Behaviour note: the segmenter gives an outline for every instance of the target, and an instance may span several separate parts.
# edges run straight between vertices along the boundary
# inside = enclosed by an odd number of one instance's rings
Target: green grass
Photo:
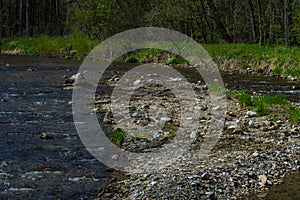
[[[221,85],[218,81],[214,81],[213,83],[208,84],[208,87],[210,91],[216,94],[221,95],[226,94],[226,92],[227,92],[225,87]]]
[[[292,106],[290,106],[289,111],[289,118],[292,123],[296,123],[300,121],[300,108],[296,108]]]
[[[241,106],[251,106],[252,104],[252,98],[250,94],[247,90],[241,90],[239,91],[231,91],[231,93],[236,99],[237,97],[238,103]]]
[[[108,137],[116,146],[120,147],[125,137],[125,132],[123,130],[119,130],[119,129],[109,134]]]
[[[176,55],[173,56],[166,60],[166,64],[168,65],[175,64],[184,64],[188,65],[189,63],[190,62],[186,60],[180,56]]]
[[[246,90],[242,90],[238,91],[230,91],[230,94],[234,96],[238,100],[238,104],[243,107],[245,106],[250,108],[257,112],[258,116],[271,115],[269,116],[275,119],[278,113],[283,113],[289,118],[292,123],[298,123],[300,120],[300,108],[295,108],[290,101],[287,100],[282,94],[270,95],[253,96]],[[277,109],[271,109],[275,107]]]
[[[126,62],[143,63],[147,62],[148,61],[152,61],[153,58],[158,56],[164,51],[162,51],[158,49],[143,49],[139,50],[132,52],[129,53],[124,56]]]
[[[74,36],[68,37],[49,37],[27,38],[0,38],[0,49],[4,51],[11,51],[18,50],[17,55],[41,56],[46,57],[55,57],[72,58],[81,59],[90,53],[90,52],[98,43],[97,41],[93,41],[87,38],[88,37],[83,37],[77,34],[72,35]],[[69,48],[74,53],[71,55],[66,55],[65,49]]]
[[[249,67],[255,70],[263,63],[269,65],[274,65],[275,69],[272,73],[279,74],[296,76],[300,76],[300,47],[287,47],[279,45],[272,45],[260,46],[257,44],[206,44],[202,46],[206,49],[213,59],[217,63],[221,60],[227,60],[238,61],[241,68],[245,68]],[[228,64],[231,65],[230,61]]]
[[[263,67],[269,67],[273,70],[271,74],[279,74],[283,76],[300,76],[300,47],[287,47],[280,45],[272,45],[260,46],[257,44],[203,44],[202,46],[204,47],[215,62],[220,65],[225,59],[227,68],[232,65],[245,69],[249,67],[256,71],[261,71]],[[7,51],[12,51],[17,49],[21,52],[17,54],[26,55],[34,55],[62,57],[68,57],[62,51],[68,47],[72,47],[72,51],[77,52],[72,57],[81,59],[90,53],[90,52],[100,41],[90,39],[75,32],[71,37],[50,37],[28,38],[0,38],[0,49]],[[156,57],[163,55],[164,51],[157,49],[142,49],[137,51],[131,52],[123,56],[126,62],[136,62],[140,63],[151,62]],[[168,60],[165,61],[170,64],[176,63],[183,64],[187,64],[187,61],[178,56],[174,55]],[[165,43],[160,43],[159,47]],[[180,45],[185,47],[185,44]]]

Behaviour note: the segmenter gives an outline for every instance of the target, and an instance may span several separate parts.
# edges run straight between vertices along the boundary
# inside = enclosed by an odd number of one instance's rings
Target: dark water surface
[[[64,81],[63,75],[69,76],[74,75],[80,65],[80,61],[17,56],[0,56],[0,176],[0,199],[92,199],[96,197],[100,189],[108,185],[111,179],[123,175],[117,172],[108,172],[106,167],[90,155],[80,141],[73,122],[71,105],[67,103],[72,99],[72,91],[64,91],[55,85]],[[267,93],[283,92],[289,99],[300,102],[300,83],[291,83],[281,79],[249,76],[232,75],[224,74],[223,79],[229,89],[247,89],[258,92]],[[300,174],[298,173],[288,178],[285,184],[272,189],[267,198],[271,199],[300,199]],[[199,80],[199,76],[186,69],[181,70],[191,82]],[[39,137],[42,132],[57,135],[58,138],[46,140]],[[133,66],[129,64],[118,64],[117,70],[129,69]],[[30,66],[37,70],[28,72],[27,70]]]
[[[102,187],[108,185],[111,179],[118,176],[118,173],[106,172],[107,168],[89,154],[80,141],[73,122],[71,105],[67,103],[71,100],[72,91],[62,91],[62,89],[53,85],[63,81],[62,76],[75,74],[78,66],[71,62],[60,61],[55,65],[52,63],[59,60],[33,58],[30,64],[30,58],[24,57],[2,57],[1,55],[0,60],[1,65],[0,74],[0,182],[0,199],[84,199],[95,198]],[[54,139],[41,139],[39,135],[43,132],[53,134],[58,137]],[[8,66],[2,64],[10,62],[15,59],[20,63],[13,62],[16,66]],[[33,65],[37,71],[27,72],[28,66]],[[22,66],[22,59],[26,59]]]

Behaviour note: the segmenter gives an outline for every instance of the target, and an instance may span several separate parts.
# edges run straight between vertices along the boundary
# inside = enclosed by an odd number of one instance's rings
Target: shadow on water
[[[83,146],[78,136],[73,122],[71,106],[68,102],[72,100],[72,91],[63,91],[54,85],[64,80],[63,76],[69,76],[74,75],[80,65],[79,61],[30,57],[0,56],[0,148],[0,196],[4,198],[25,198],[42,199],[60,198],[65,199],[92,198],[96,197],[100,190],[108,185],[112,180],[120,178],[123,174],[116,172],[112,172],[105,166],[91,156]],[[283,92],[289,99],[300,102],[300,83],[291,83],[281,79],[223,74],[224,82],[229,89],[246,89],[262,93],[274,93]],[[300,199],[300,173],[287,178],[286,184],[272,188],[266,199]],[[178,69],[192,82],[196,82],[201,77],[189,69]],[[136,65],[129,64],[117,64],[113,70],[125,71]],[[40,134],[44,132],[60,136],[54,139],[45,140],[40,138]],[[27,70],[30,65],[36,70]]]

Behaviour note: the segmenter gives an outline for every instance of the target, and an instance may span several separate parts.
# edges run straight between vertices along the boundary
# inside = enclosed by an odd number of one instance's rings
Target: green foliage
[[[238,91],[234,91],[232,92],[234,96],[238,99],[238,104],[241,106],[251,106],[252,104],[252,98],[250,94],[247,90],[242,90]]]
[[[98,43],[96,40],[92,40],[90,39],[86,36],[82,36],[79,32],[75,31],[72,35],[71,39],[72,49],[76,51],[75,57],[81,59],[82,59],[89,54]]]
[[[175,132],[178,128],[177,126],[171,123],[166,123],[163,128],[162,130],[171,132]]]
[[[174,55],[176,56],[173,56],[170,58],[166,60],[166,64],[168,65],[175,64],[189,64],[189,62],[180,56],[178,55]]]
[[[143,136],[142,134],[136,133],[132,135],[132,138],[137,141],[143,140],[147,140],[147,137]]]
[[[152,61],[154,57],[158,57],[163,51],[158,49],[154,49],[153,48],[149,49],[143,49],[139,50],[129,53],[124,56],[125,60],[125,62],[138,63],[144,63],[150,61]]]
[[[277,74],[278,75],[282,74],[283,70],[281,67],[276,67],[272,72],[272,74]]]
[[[221,60],[225,59],[229,61],[238,61],[241,68],[250,67],[254,69],[261,64],[263,60],[266,64],[273,65],[276,67],[272,74],[292,75],[294,76],[300,74],[300,47],[287,47],[280,45],[267,45],[262,47],[257,44],[206,44],[202,46],[206,49],[213,59],[217,63]]]
[[[265,102],[263,97],[254,97],[252,100],[251,104],[252,104],[253,109],[257,112],[258,116],[263,116],[267,114],[268,114],[268,106],[269,106],[267,102],[266,101]]]
[[[289,118],[291,122],[296,123],[300,121],[300,108],[295,108],[294,106],[290,106],[289,111]]]
[[[272,95],[264,95],[258,98],[262,99],[261,100],[267,104],[282,105],[288,104],[289,103],[287,99],[282,95],[284,94],[278,93],[280,94]]]
[[[34,42],[36,43],[35,50],[39,55],[46,57],[56,57],[58,56],[60,52],[60,48],[61,48],[64,46],[60,43],[64,41],[60,41],[56,38],[43,37],[41,38],[36,38]]]
[[[237,98],[239,105],[249,107],[253,109],[257,112],[258,116],[263,116],[269,114],[270,114],[270,118],[277,119],[278,119],[277,113],[269,113],[271,112],[271,108],[277,105],[279,106],[278,109],[282,111],[279,112],[285,113],[292,123],[298,123],[300,120],[300,108],[295,108],[283,95],[283,94],[270,95],[254,96],[252,97],[248,91],[244,90],[239,90],[241,91],[230,91],[230,94]]]
[[[217,81],[213,81],[215,82],[208,84],[208,87],[211,92],[221,95],[222,94],[226,94],[226,88]]]
[[[108,135],[109,139],[116,145],[119,147],[120,147],[125,137],[126,133],[122,130],[118,130],[120,129],[117,130],[113,132]]]
[[[95,40],[91,40],[76,33],[71,37],[50,37],[28,38],[0,38],[0,49],[7,51],[12,51],[16,50],[18,55],[27,55],[34,56],[38,55],[46,57],[62,57],[63,55],[62,51],[71,45],[71,50],[75,52],[73,56],[74,58],[78,58],[82,59],[83,58],[90,53],[90,51],[99,43]]]

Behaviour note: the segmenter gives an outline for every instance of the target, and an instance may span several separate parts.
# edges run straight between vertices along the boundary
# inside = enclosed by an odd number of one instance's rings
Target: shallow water
[[[73,122],[71,106],[68,102],[72,99],[72,91],[64,91],[54,85],[64,81],[63,75],[71,76],[76,73],[81,62],[65,60],[29,57],[0,56],[0,148],[0,197],[6,199],[10,198],[41,199],[84,199],[95,198],[101,188],[109,184],[111,179],[123,175],[116,172],[107,172],[107,168],[89,154],[80,141]],[[283,92],[289,99],[300,102],[300,89],[299,83],[291,83],[281,79],[261,77],[223,74],[225,86],[231,89],[246,89],[263,93],[274,93]],[[273,188],[269,194],[268,199],[300,199],[300,174],[298,173],[287,179],[286,184]],[[200,79],[200,75],[196,75],[189,69],[179,69],[191,81],[196,81]],[[117,70],[122,71],[129,69],[134,65],[126,64],[117,64],[111,71]],[[39,138],[42,132],[60,136],[54,139],[46,140]],[[29,66],[35,67],[36,71],[27,72]]]
[[[107,167],[102,164],[91,156],[83,146],[77,134],[73,121],[71,105],[67,103],[71,100],[71,91],[62,91],[61,88],[52,85],[62,81],[62,76],[76,73],[77,68],[72,65],[58,68],[54,66],[47,66],[48,63],[41,62],[40,66],[35,63],[35,67],[36,71],[31,72],[27,72],[28,66],[17,66],[1,67],[0,74],[0,145],[1,149],[0,154],[0,199],[19,199],[23,198],[28,199],[84,199],[95,198],[98,194],[101,188],[108,185],[111,179],[120,175],[116,172],[107,172]],[[46,140],[39,138],[42,132],[56,135],[58,138]],[[1,62],[9,62],[5,58],[0,57]]]

